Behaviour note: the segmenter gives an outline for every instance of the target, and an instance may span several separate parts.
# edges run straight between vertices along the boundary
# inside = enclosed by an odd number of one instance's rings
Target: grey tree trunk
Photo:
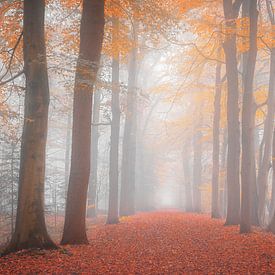
[[[10,243],[6,250],[6,253],[22,249],[37,248],[47,249],[56,247],[47,233],[44,214],[44,191],[45,169],[46,146],[48,122],[49,90],[47,68],[44,26],[45,0],[24,0],[24,24],[23,28],[24,38],[23,50],[24,58],[24,67],[26,79],[25,108],[20,163],[19,189],[17,213],[15,229]]]
[[[249,9],[250,29],[249,33],[250,37],[249,49],[244,79],[243,107],[242,108],[242,149],[241,186],[241,210],[240,229],[240,233],[249,233],[251,230],[251,219],[252,197],[253,170],[255,167],[255,155],[252,154],[255,152],[254,145],[255,147],[254,134],[254,127],[255,123],[253,121],[254,117],[253,104],[254,103],[253,96],[253,90],[254,76],[257,53],[257,25],[258,19],[257,0],[251,0]]]
[[[64,198],[66,198],[68,186],[69,181],[70,169],[71,145],[71,131],[72,117],[70,111],[68,114],[67,124],[66,135],[66,143],[65,160],[65,172],[64,179],[65,183]]]
[[[120,105],[119,98],[120,94],[119,71],[119,54],[117,54],[113,57],[112,66],[112,113],[111,136],[110,154],[109,177],[109,204],[107,220],[107,224],[115,224],[119,222],[118,205],[118,191],[119,169],[119,148],[120,126]],[[113,49],[116,50],[115,48],[116,42],[118,38],[119,32],[119,23],[118,19],[114,18],[113,21],[113,38],[112,36]]]
[[[240,172],[240,134],[239,111],[239,94],[237,53],[236,46],[236,34],[228,34],[224,43],[224,48],[226,64],[226,71],[228,87],[227,110],[228,134],[228,144],[227,167],[227,210],[226,225],[230,225],[239,224],[240,218],[240,178],[239,180]],[[236,28],[236,24],[235,20],[238,16],[240,5],[236,5],[242,1],[235,1],[235,6],[232,2],[232,0],[223,0],[224,12],[227,27],[235,29]]]
[[[66,206],[64,230],[61,243],[64,244],[84,244],[88,243],[85,224],[86,212],[87,193],[90,170],[91,129],[92,105],[92,95],[100,60],[104,31],[104,1],[100,0],[84,0],[80,30],[80,45],[79,54],[76,71],[75,81],[73,111],[72,151],[71,168]]]
[[[270,169],[271,156],[272,146],[272,140],[274,124],[275,106],[275,48],[271,48],[270,65],[270,71],[269,88],[267,104],[267,108],[268,108],[266,117],[264,125],[264,131],[262,145],[263,146],[262,151],[262,155],[259,162],[259,170],[258,174],[257,183],[259,187],[259,203],[258,214],[260,223],[263,227],[265,223],[265,215],[266,197],[268,177]],[[268,1],[267,3],[267,7],[269,11],[270,15],[270,19],[273,29],[275,25],[273,10]]]
[[[211,217],[214,218],[218,218],[220,217],[219,208],[219,182],[220,160],[220,127],[221,105],[221,98],[222,86],[221,79],[221,64],[219,61],[216,67],[216,90],[214,104],[214,109],[213,132],[213,157],[212,180],[212,184]]]
[[[193,212],[193,208],[192,189],[191,175],[190,168],[190,158],[191,160],[190,151],[190,145],[188,141],[184,146],[183,157],[183,166],[184,178],[185,196],[185,211],[188,212]]]
[[[268,228],[268,230],[275,234],[275,128],[274,126],[273,135],[273,141],[272,158],[272,168],[273,172],[272,185],[272,190],[271,213],[272,214],[271,217],[270,222]]]
[[[120,201],[120,205],[119,210],[120,216],[127,216],[135,214],[135,177],[136,155],[136,132],[137,116],[136,112],[137,106],[137,91],[136,87],[137,65],[137,50],[138,49],[134,48],[131,53],[130,57],[129,72],[128,84],[127,105],[124,133],[123,143],[122,160],[121,183]]]
[[[99,129],[97,124],[99,123],[100,113],[100,107],[101,93],[99,89],[94,92],[93,112],[92,119],[93,123],[92,128],[92,138],[91,143],[92,141],[91,152],[91,168],[89,180],[88,201],[87,208],[88,206],[87,212],[87,216],[91,218],[97,217],[96,216],[96,204],[97,188],[98,174],[97,176],[98,168],[98,151],[99,133]]]
[[[201,192],[200,188],[202,179],[201,180],[202,174],[202,134],[200,130],[196,130],[196,133],[194,134],[193,143],[193,149],[194,153],[193,166],[193,208],[194,212],[199,213],[201,212]]]

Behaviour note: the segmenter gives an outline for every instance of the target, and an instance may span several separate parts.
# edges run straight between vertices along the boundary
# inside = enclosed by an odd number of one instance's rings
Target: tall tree
[[[252,197],[253,168],[256,168],[253,164],[253,158],[255,162],[254,147],[254,127],[255,123],[253,121],[254,117],[253,110],[253,90],[254,76],[257,53],[257,25],[258,21],[257,0],[251,0],[249,10],[249,31],[250,37],[249,48],[244,79],[244,87],[242,111],[242,156],[241,179],[241,206],[240,233],[247,233],[251,231],[251,219]]]
[[[115,54],[113,58],[112,65],[112,104],[111,102],[112,110],[111,135],[110,153],[109,176],[109,204],[107,222],[109,224],[114,224],[119,222],[118,207],[118,190],[119,168],[119,144],[120,122],[120,108],[119,95],[120,91],[119,82],[119,53],[116,48],[116,42],[118,38],[119,28],[119,22],[117,18],[113,18],[113,28],[112,37],[113,51]]]
[[[26,78],[25,108],[20,163],[19,194],[15,230],[6,252],[16,251],[16,250],[32,248],[55,248],[56,246],[52,241],[49,236],[46,229],[44,213],[44,191],[46,146],[48,121],[49,91],[44,28],[45,0],[24,0],[24,21],[23,25],[24,41],[23,47],[24,61],[24,70]]]
[[[272,168],[273,172],[272,183],[272,193],[271,210],[271,218],[268,226],[268,230],[275,234],[275,128],[274,126],[273,135],[273,141],[272,158]]]
[[[220,160],[220,128],[221,106],[221,94],[222,90],[221,71],[222,66],[220,62],[218,62],[216,68],[216,87],[214,104],[214,108],[213,131],[213,157],[212,180],[212,197],[211,204],[212,202],[211,213],[211,218],[220,218],[219,207],[219,182]],[[220,48],[218,51],[220,52]]]
[[[137,42],[136,25],[134,24],[133,28],[134,46],[130,54],[129,69],[127,100],[127,108],[125,122],[123,142],[122,160],[121,183],[120,204],[119,211],[121,216],[126,216],[131,215],[135,213],[135,177],[136,155],[136,132],[137,116],[136,112],[137,104],[137,91],[136,87],[137,67]]]
[[[91,218],[96,217],[96,203],[97,189],[98,183],[97,185],[98,177],[97,173],[98,169],[98,151],[99,133],[99,129],[97,124],[99,123],[100,111],[101,92],[98,88],[94,93],[93,112],[92,119],[93,123],[92,128],[92,135],[91,140],[92,144],[91,149],[91,167],[89,181],[88,202],[87,216]]]
[[[201,191],[200,189],[202,181],[202,133],[200,129],[196,129],[195,131],[196,131],[193,138],[193,150],[194,154],[193,163],[193,208],[194,212],[199,213],[201,212]]]
[[[193,207],[192,190],[192,186],[190,168],[190,145],[188,141],[186,141],[185,145],[184,143],[183,158],[183,169],[184,177],[185,197],[185,211],[188,212],[193,212]]]
[[[234,4],[232,0],[223,0],[224,13],[226,22],[226,26],[229,30],[226,36],[226,39],[224,43],[224,48],[226,64],[226,71],[228,87],[227,108],[228,138],[227,172],[227,210],[226,225],[239,224],[240,216],[240,181],[239,177],[240,171],[240,134],[239,111],[239,100],[238,67],[237,59],[236,38],[236,34],[234,31],[236,28],[236,22],[242,2],[242,0],[234,0]],[[233,29],[233,32],[229,31]]]
[[[272,140],[274,123],[275,105],[275,49],[274,45],[271,49],[270,62],[270,66],[269,87],[267,103],[267,113],[264,125],[263,141],[262,142],[263,147],[262,152],[263,152],[259,162],[259,169],[257,181],[259,188],[259,207],[258,211],[260,224],[264,226],[265,201],[266,197],[267,185],[268,177],[270,169],[271,154],[272,148]],[[274,10],[272,6],[272,2],[267,0],[267,8],[269,15],[270,23],[271,21],[272,30],[274,30],[275,24]],[[274,31],[272,31],[273,37],[274,40]]]
[[[71,167],[66,207],[64,230],[61,244],[84,244],[88,243],[85,224],[86,210],[87,193],[90,169],[91,130],[92,106],[92,95],[99,65],[104,33],[104,1],[100,0],[84,0],[82,14],[80,29],[80,45],[76,71],[74,92],[73,113],[72,148]]]

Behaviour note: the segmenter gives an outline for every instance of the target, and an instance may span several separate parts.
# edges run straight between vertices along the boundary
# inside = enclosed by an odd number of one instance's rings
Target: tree
[[[195,131],[193,139],[193,150],[194,154],[193,163],[193,208],[194,212],[199,213],[201,212],[201,191],[200,189],[202,181],[202,133],[200,129],[195,129]]]
[[[61,244],[84,244],[88,243],[86,232],[85,220],[86,216],[86,205],[90,166],[91,128],[92,104],[92,94],[98,70],[102,46],[104,31],[104,1],[100,0],[84,0],[82,14],[80,30],[80,41],[79,54],[76,71],[74,92],[73,113],[72,148],[71,167],[66,207],[64,230]]]
[[[97,125],[99,122],[100,113],[100,109],[101,93],[99,89],[94,92],[93,113],[92,118],[93,122],[92,129],[92,136],[91,140],[92,144],[91,149],[91,163],[89,183],[88,199],[87,212],[87,216],[91,218],[96,217],[96,203],[98,175],[97,176],[98,170],[98,153],[99,131],[99,125]]]
[[[127,108],[125,122],[123,142],[122,162],[121,181],[120,206],[119,211],[121,216],[126,216],[131,215],[135,213],[135,176],[136,154],[136,123],[137,93],[136,85],[137,69],[137,47],[135,44],[130,54],[129,69],[127,100]],[[134,43],[136,44],[137,37],[135,25],[133,28]]]
[[[270,167],[271,156],[272,146],[272,140],[274,123],[275,105],[275,87],[274,89],[275,83],[275,48],[273,45],[271,48],[270,58],[269,87],[267,103],[267,113],[264,124],[263,143],[263,153],[260,159],[258,176],[257,181],[259,188],[259,200],[258,217],[261,225],[264,225],[265,200],[266,196],[267,184]],[[274,12],[271,1],[267,1],[267,8],[269,13],[269,17],[271,24],[273,30],[275,26]],[[272,39],[274,39],[274,33],[272,30]]]
[[[227,168],[227,192],[228,196],[227,201],[227,210],[226,225],[239,224],[240,216],[240,182],[239,178],[240,170],[240,136],[239,113],[239,95],[238,72],[236,41],[236,20],[238,16],[240,7],[242,3],[242,0],[236,0],[233,4],[232,0],[224,0],[223,2],[225,19],[226,21],[226,27],[228,30],[224,44],[224,49],[226,64],[226,71],[228,87],[227,112],[228,132],[228,145]]]
[[[45,169],[45,157],[48,121],[49,91],[47,68],[44,26],[45,0],[24,0],[24,20],[23,24],[24,42],[23,46],[24,60],[24,71],[26,79],[25,107],[23,133],[22,138],[20,164],[19,187],[17,214],[15,230],[10,243],[6,250],[8,252],[24,249],[33,248],[44,248],[42,249],[56,248],[56,246],[50,238],[47,232],[46,227],[44,213],[44,191]]]
[[[213,158],[212,181],[212,200],[211,217],[214,218],[218,218],[220,217],[219,208],[219,176],[220,166],[219,162],[220,158],[220,127],[221,105],[221,97],[222,89],[221,72],[222,64],[218,61],[216,68],[216,85],[215,89],[216,89],[215,95],[214,106],[213,132]]]
[[[255,167],[253,164],[253,158],[255,162],[254,148],[254,125],[255,125],[253,121],[254,117],[253,110],[253,94],[254,74],[256,62],[257,52],[257,25],[258,21],[257,0],[251,0],[249,9],[250,31],[250,46],[248,54],[247,61],[244,79],[244,87],[242,111],[242,156],[241,179],[241,206],[240,233],[249,233],[251,230],[251,219],[252,197],[253,170]]]
[[[113,18],[113,33],[112,41],[114,49],[115,55],[112,62],[112,104],[111,102],[112,110],[111,135],[110,153],[109,176],[109,204],[107,222],[109,224],[115,224],[119,222],[118,209],[118,191],[119,169],[119,144],[120,122],[120,107],[119,96],[120,92],[119,81],[119,52],[115,48],[117,38],[118,40],[119,26],[119,22],[117,18]]]

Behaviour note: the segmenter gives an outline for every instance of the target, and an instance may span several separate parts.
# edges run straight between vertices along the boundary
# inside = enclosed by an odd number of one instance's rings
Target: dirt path
[[[238,227],[223,227],[223,221],[211,220],[208,216],[200,215],[184,214],[176,212],[156,212],[158,213],[141,214],[128,218],[123,218],[119,225],[97,225],[89,228],[90,246],[64,246],[58,251],[43,251],[14,254],[0,259],[0,274],[34,273],[55,274],[138,274],[176,274],[193,273],[197,274],[218,273],[245,274],[249,272],[258,274],[263,273],[275,273],[275,235],[258,231],[249,235],[238,235]]]

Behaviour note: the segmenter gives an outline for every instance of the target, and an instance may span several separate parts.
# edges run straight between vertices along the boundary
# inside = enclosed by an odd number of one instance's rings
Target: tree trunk
[[[250,48],[248,54],[247,63],[246,65],[247,67],[245,71],[244,82],[243,104],[242,111],[242,159],[241,178],[242,182],[241,187],[241,210],[240,229],[240,233],[249,233],[251,230],[251,219],[252,197],[253,170],[256,167],[253,164],[253,159],[255,162],[255,155],[253,155],[254,151],[253,147],[255,146],[254,141],[254,125],[253,118],[254,120],[253,101],[253,88],[255,67],[256,63],[257,51],[257,27],[258,17],[257,4],[257,0],[251,0],[249,9],[250,25]]]
[[[190,169],[190,148],[187,147],[191,145],[188,142],[185,146],[183,154],[183,167],[184,177],[185,195],[185,211],[188,212],[193,212],[193,208],[192,191],[192,187]]]
[[[68,116],[66,134],[66,143],[65,160],[65,173],[64,177],[65,185],[64,196],[66,202],[67,188],[68,190],[68,188],[70,168],[70,164],[71,140],[71,130],[72,118],[71,113],[69,110]]]
[[[261,157],[259,163],[259,170],[258,175],[257,182],[259,189],[259,203],[258,214],[260,223],[263,227],[265,223],[265,213],[267,185],[270,166],[272,146],[272,138],[274,125],[275,103],[275,92],[274,88],[275,84],[275,48],[271,48],[270,65],[270,69],[269,88],[267,104],[267,108],[268,108],[266,117],[264,125],[264,131],[262,145],[263,146],[262,151]],[[274,29],[275,23],[272,15],[270,18],[272,25],[272,29]],[[269,5],[267,9],[270,9]],[[273,8],[272,10],[269,12],[273,12]]]
[[[98,160],[98,151],[99,133],[99,129],[97,123],[99,123],[100,111],[100,102],[101,94],[100,90],[98,90],[94,92],[94,96],[93,111],[92,120],[94,125],[92,125],[92,136],[91,140],[92,144],[91,149],[91,168],[89,180],[88,202],[87,209],[87,215],[90,219],[96,217],[96,204],[97,182]]]
[[[66,207],[64,230],[61,244],[84,244],[88,243],[85,224],[86,210],[87,193],[90,169],[91,130],[92,102],[92,94],[99,64],[104,32],[104,1],[100,0],[84,0],[80,30],[80,46],[76,72],[74,93],[73,114],[72,149],[71,168]]]
[[[108,211],[107,224],[115,224],[119,222],[118,207],[118,190],[119,168],[119,147],[120,125],[120,108],[119,95],[120,91],[119,74],[119,53],[113,57],[112,66],[112,113],[111,136],[110,154],[109,187],[109,206]],[[113,50],[115,51],[116,42],[118,38],[119,28],[119,23],[118,19],[114,18],[113,21]]]
[[[272,168],[273,172],[272,185],[272,202],[271,200],[272,209],[271,213],[272,213],[271,219],[268,228],[268,230],[275,234],[275,128],[274,126],[273,135],[273,143],[272,160]]]
[[[228,131],[228,144],[227,167],[227,210],[226,225],[230,225],[239,224],[240,216],[240,181],[239,177],[240,171],[240,136],[239,113],[239,95],[238,74],[236,42],[236,33],[232,33],[228,34],[224,43],[224,48],[226,63],[226,71],[228,86],[227,111]],[[235,20],[238,16],[238,7],[236,7],[232,4],[232,0],[223,0],[225,19],[227,20],[226,25],[229,29],[236,29],[236,24]]]
[[[32,248],[56,248],[56,246],[52,241],[47,233],[44,214],[44,191],[45,169],[46,146],[48,122],[49,90],[47,69],[46,52],[44,30],[44,20],[45,4],[44,0],[24,0],[24,25],[23,29],[24,35],[24,43],[23,47],[24,59],[24,65],[26,80],[25,107],[24,122],[21,149],[19,186],[19,192],[16,223],[15,230],[10,243],[7,248],[6,253],[18,250]]]
[[[127,109],[126,113],[124,133],[123,144],[122,161],[121,182],[120,205],[120,216],[127,216],[135,214],[135,178],[136,138],[136,121],[137,95],[136,86],[137,64],[137,50],[138,49],[134,48],[131,53],[130,59],[129,70],[128,88],[127,101]]]
[[[220,132],[219,134],[220,128],[221,105],[221,95],[222,89],[221,84],[222,86],[221,79],[221,64],[219,61],[216,67],[216,89],[214,105],[214,109],[213,132],[213,158],[212,181],[212,198],[211,217],[214,218],[218,218],[220,217],[219,208],[219,174],[220,166],[219,162],[220,148]]]
[[[194,157],[193,162],[194,160],[193,171],[193,208],[194,212],[199,213],[201,212],[201,192],[200,188],[201,184],[202,164],[202,142],[201,137],[202,139],[202,134],[200,130],[196,130],[196,132],[194,136],[193,144],[194,152]]]

